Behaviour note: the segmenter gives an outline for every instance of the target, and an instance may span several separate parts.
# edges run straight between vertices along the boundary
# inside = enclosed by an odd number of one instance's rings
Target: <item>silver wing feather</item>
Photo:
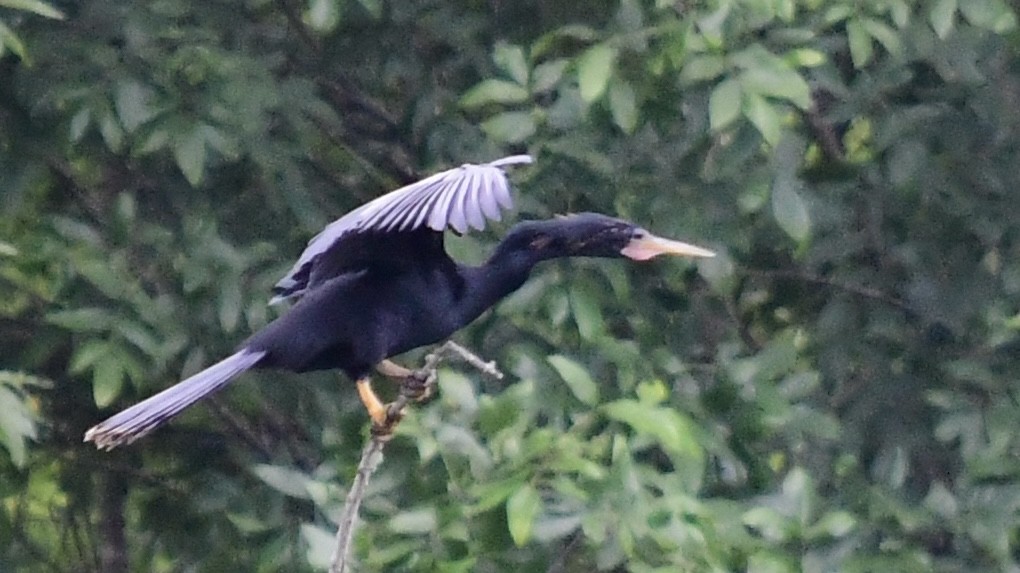
[[[377,198],[353,210],[327,226],[313,238],[287,275],[280,280],[274,288],[277,295],[271,300],[271,304],[303,294],[317,258],[331,248],[342,248],[341,241],[345,235],[371,230],[389,232],[411,231],[425,226],[439,233],[450,227],[458,233],[466,233],[471,228],[483,230],[487,220],[500,220],[501,209],[510,209],[512,205],[509,183],[503,170],[507,166],[533,163],[530,155],[513,155],[485,164],[464,164],[459,167],[438,173]]]

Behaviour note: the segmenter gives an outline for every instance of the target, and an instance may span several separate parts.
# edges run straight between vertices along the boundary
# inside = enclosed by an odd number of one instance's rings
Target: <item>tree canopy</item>
[[[660,234],[709,246],[721,256],[695,263],[576,260],[544,264],[525,287],[456,337],[508,375],[499,382],[452,364],[440,370],[438,398],[412,410],[399,428],[364,502],[354,553],[365,571],[751,571],[1010,571],[1020,569],[1020,200],[1020,60],[1016,3],[1003,0],[617,0],[573,1],[194,0],[110,1],[0,0],[0,569],[6,571],[322,571],[369,424],[350,381],[337,374],[254,373],[145,440],[109,454],[80,443],[86,427],[215,361],[278,313],[266,305],[271,287],[320,227],[371,198],[440,169],[527,151],[537,162],[514,173],[519,219],[590,210],[628,218]],[[481,261],[512,221],[494,230],[447,240],[459,260]],[[400,359],[410,367],[421,362],[420,350]]]

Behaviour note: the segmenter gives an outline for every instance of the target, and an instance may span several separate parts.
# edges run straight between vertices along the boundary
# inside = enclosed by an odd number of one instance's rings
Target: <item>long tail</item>
[[[214,365],[143,401],[113,416],[91,428],[85,433],[84,441],[93,441],[98,448],[110,450],[120,445],[126,445],[148,434],[196,402],[224,387],[236,376],[254,366],[265,356],[266,352],[243,349]]]

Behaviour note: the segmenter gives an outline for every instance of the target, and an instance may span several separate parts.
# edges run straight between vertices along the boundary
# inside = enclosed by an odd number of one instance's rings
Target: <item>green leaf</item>
[[[92,339],[83,343],[76,348],[69,365],[68,371],[73,374],[80,374],[86,371],[101,358],[110,353],[110,344],[107,340],[99,339]]]
[[[472,416],[479,408],[478,400],[473,383],[469,377],[457,371],[446,369],[441,369],[438,374],[438,385],[443,403],[458,411]]]
[[[1016,15],[1008,5],[1001,0],[967,0],[959,4],[959,9],[964,18],[973,25],[980,28],[992,30],[999,33],[1010,31],[1016,27]]]
[[[99,129],[104,141],[109,149],[114,152],[119,152],[123,144],[123,139],[124,133],[118,122],[114,117],[112,113],[107,110],[101,116],[99,120]]]
[[[510,387],[496,396],[482,395],[479,400],[478,427],[483,436],[492,436],[501,430],[514,424],[522,415],[526,406],[531,400],[531,394],[533,390],[533,382],[528,379]]]
[[[944,519],[951,520],[959,519],[960,506],[959,501],[949,489],[938,481],[931,485],[928,493],[924,499],[924,506],[939,516]]]
[[[764,550],[760,550],[751,554],[748,559],[746,573],[795,573],[800,570],[794,564],[789,557],[781,553]]]
[[[744,115],[757,129],[767,143],[774,146],[778,144],[782,136],[782,120],[779,110],[760,95],[752,93],[746,95],[744,99],[743,110]]]
[[[24,44],[20,38],[0,19],[0,56],[3,55],[5,47],[9,49],[19,58],[24,61],[27,61],[28,55]]]
[[[891,4],[889,8],[889,13],[892,21],[897,28],[903,29],[907,27],[910,23],[912,15],[911,13],[912,7],[907,4],[905,0],[891,0]]]
[[[71,310],[53,312],[46,315],[46,321],[50,323],[72,331],[84,332],[89,331],[104,331],[108,329],[112,321],[112,317],[107,309],[99,308],[84,308]]]
[[[811,227],[811,221],[807,206],[800,193],[802,185],[798,179],[792,176],[782,175],[776,177],[772,190],[772,204],[773,214],[778,224],[790,237],[799,242],[803,241],[810,235]]]
[[[31,12],[48,18],[61,20],[65,19],[64,14],[49,4],[38,0],[0,0],[0,7],[2,7]]]
[[[503,80],[489,79],[481,82],[464,94],[460,101],[461,106],[467,108],[476,108],[491,104],[512,104],[526,102],[529,95],[526,89],[517,84]]]
[[[872,18],[867,18],[863,20],[863,25],[868,34],[882,45],[891,56],[898,58],[903,58],[904,50],[899,33],[883,22]]]
[[[775,6],[777,15],[783,22],[788,23],[793,21],[797,12],[797,4],[796,0],[775,0]]]
[[[236,328],[240,319],[243,301],[242,293],[240,288],[241,280],[238,276],[238,278],[225,280],[220,283],[220,292],[218,308],[218,317],[221,328],[226,332],[233,332]]]
[[[318,32],[325,33],[334,30],[340,21],[340,7],[339,0],[310,0],[308,9],[305,13],[304,18],[309,27]]]
[[[709,100],[709,121],[712,131],[720,131],[729,125],[740,116],[742,95],[740,82],[733,79],[728,79],[718,84],[712,91]]]
[[[504,43],[500,43],[495,46],[493,54],[493,58],[496,65],[510,76],[519,86],[523,87],[528,85],[529,75],[529,68],[522,48],[516,45]]]
[[[690,58],[684,65],[679,76],[681,81],[688,84],[700,82],[714,79],[722,75],[727,69],[727,61],[723,56],[713,55],[700,55]]]
[[[36,425],[35,418],[22,396],[3,385],[0,385],[0,439],[7,450],[13,464],[18,467],[23,467],[27,460],[26,447],[27,440],[36,438]]]
[[[222,131],[208,124],[202,124],[199,129],[203,138],[208,146],[230,160],[236,160],[240,154],[236,144],[233,138],[225,136]]]
[[[701,18],[697,22],[698,27],[705,41],[713,48],[719,48],[723,46],[724,42],[724,27],[733,6],[728,2],[722,2],[716,10],[716,11]]]
[[[127,132],[130,133],[155,116],[157,112],[152,106],[153,93],[150,88],[136,81],[131,80],[118,83],[114,101],[115,107],[121,123]]]
[[[115,353],[109,353],[97,361],[93,368],[93,391],[95,403],[99,408],[105,408],[112,404],[121,394],[124,384],[126,372]]]
[[[733,64],[742,69],[739,78],[744,92],[786,100],[803,109],[811,108],[810,88],[798,71],[785,59],[774,54],[760,44],[755,43],[732,56]]]
[[[567,384],[574,396],[583,403],[589,406],[597,404],[599,400],[598,387],[585,368],[575,361],[560,355],[551,355],[547,360]]]
[[[229,522],[241,532],[248,535],[263,533],[272,530],[273,524],[252,514],[245,514],[230,512],[225,515]]]
[[[784,59],[792,65],[796,67],[804,67],[809,68],[821,66],[828,61],[826,54],[818,50],[807,48],[803,48],[793,50],[786,54]]]
[[[589,289],[582,284],[571,285],[570,292],[570,304],[573,317],[578,327],[578,331],[585,340],[593,340],[601,336],[606,331],[601,309],[596,299]]]
[[[531,44],[530,55],[536,61],[545,57],[551,52],[556,52],[564,42],[588,44],[598,39],[598,32],[591,27],[580,24],[568,24],[554,29],[547,33]]]
[[[69,136],[70,140],[75,143],[79,142],[84,136],[91,121],[91,110],[88,108],[82,108],[74,115],[70,123]]]
[[[856,525],[857,521],[852,514],[845,511],[834,511],[826,514],[816,523],[811,526],[811,533],[818,535],[825,535],[829,537],[838,538],[843,537],[850,533]]]
[[[170,135],[168,131],[161,128],[157,128],[148,133],[140,143],[135,148],[135,154],[139,156],[145,156],[161,150],[166,147],[170,140]]]
[[[462,457],[469,462],[472,474],[476,477],[483,475],[493,466],[493,460],[490,451],[479,442],[477,434],[473,433],[462,427],[451,424],[443,424],[435,434],[436,439],[443,454],[448,457]]]
[[[105,296],[113,300],[123,300],[130,287],[125,279],[109,261],[103,261],[95,259],[81,261],[78,266],[78,271],[86,281],[97,289]]]
[[[252,467],[252,472],[265,483],[276,490],[288,496],[300,499],[311,499],[306,486],[312,479],[306,474],[288,467],[268,464],[257,464]]]
[[[174,156],[178,166],[187,180],[193,187],[197,187],[201,182],[204,174],[206,154],[205,138],[199,125],[195,125],[191,130],[181,136],[174,146]]]
[[[638,114],[635,92],[629,83],[616,77],[609,87],[609,106],[614,122],[625,133],[632,134],[637,124]]]
[[[577,66],[579,81],[580,95],[585,102],[591,103],[601,98],[607,89],[617,55],[616,49],[602,42],[592,47],[579,57]]]
[[[937,0],[929,12],[929,21],[933,29],[941,39],[945,39],[953,29],[955,13],[957,9],[957,0]]]
[[[528,112],[503,112],[487,120],[481,124],[481,128],[488,136],[494,140],[507,143],[521,143],[536,133],[537,127],[534,117]]]
[[[483,513],[503,503],[512,495],[521,488],[523,483],[527,478],[527,474],[518,474],[498,481],[476,482],[472,487],[472,494],[477,501],[465,509],[466,516],[474,516]]]
[[[512,538],[516,546],[523,547],[531,538],[535,521],[542,510],[542,500],[537,490],[529,484],[525,484],[507,499],[506,508],[508,527]]]
[[[771,507],[759,506],[746,511],[741,518],[742,523],[747,527],[755,531],[765,539],[772,542],[785,542],[791,534],[792,525],[789,519]]]
[[[741,72],[740,81],[744,92],[785,100],[804,110],[809,109],[812,105],[809,85],[796,70],[789,68],[785,62],[781,66],[777,66],[767,69],[758,68]]]
[[[693,436],[696,427],[687,417],[668,407],[655,406],[628,399],[622,399],[603,405],[603,410],[609,418],[625,423],[639,433],[654,437],[667,452],[682,458],[687,462],[694,460],[700,463],[704,460],[704,452]]]
[[[564,72],[571,62],[567,59],[563,58],[558,58],[541,64],[535,67],[532,76],[532,84],[531,88],[533,93],[539,94],[550,90],[556,86],[562,78]]]
[[[786,506],[793,517],[801,524],[806,524],[812,513],[815,503],[814,479],[802,467],[793,467],[784,478],[781,489]]]
[[[867,32],[862,22],[859,18],[855,18],[848,21],[846,25],[847,36],[852,60],[855,68],[860,69],[867,65],[872,58],[873,52],[872,38]]]
[[[333,550],[335,543],[335,533],[326,530],[318,526],[309,523],[305,523],[300,526],[301,535],[307,546],[306,558],[309,564],[318,569],[325,570],[330,567]]]
[[[434,507],[425,507],[419,509],[399,512],[389,520],[388,526],[391,531],[401,534],[424,534],[432,532],[436,529],[438,522],[436,510]]]
[[[645,404],[656,405],[662,404],[668,399],[669,391],[666,385],[660,380],[653,380],[639,383],[635,391],[640,402]]]

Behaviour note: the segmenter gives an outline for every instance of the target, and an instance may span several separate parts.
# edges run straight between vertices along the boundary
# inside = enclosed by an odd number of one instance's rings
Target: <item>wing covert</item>
[[[426,228],[439,233],[449,228],[459,233],[467,233],[471,228],[483,230],[487,220],[500,221],[502,209],[510,209],[513,204],[504,168],[511,165],[528,164],[533,161],[529,155],[514,155],[484,164],[468,164],[438,173],[377,198],[355,209],[328,225],[312,239],[291,270],[273,288],[275,295],[271,303],[300,296],[319,282],[361,259],[366,250],[365,243],[387,234],[408,232]],[[330,260],[328,276],[315,267],[327,252]],[[344,252],[351,237],[364,235],[352,244],[349,256]]]

